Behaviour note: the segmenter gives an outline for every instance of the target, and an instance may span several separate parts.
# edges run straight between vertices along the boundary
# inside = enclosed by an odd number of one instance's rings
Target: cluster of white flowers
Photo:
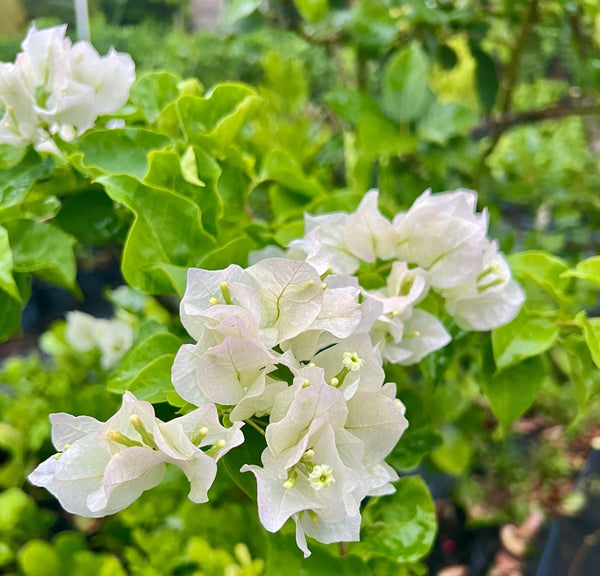
[[[376,290],[363,290],[364,297],[375,299],[383,304],[383,313],[375,323],[371,335],[387,361],[405,365],[416,363],[430,353],[446,345],[450,337],[441,321],[433,314],[417,307],[431,289],[441,296],[446,311],[460,328],[467,330],[489,330],[506,324],[517,315],[524,301],[522,290],[512,278],[510,270],[496,243],[487,237],[488,220],[486,211],[476,213],[477,195],[473,191],[460,190],[432,195],[429,190],[422,194],[407,211],[397,214],[391,223],[378,210],[378,190],[370,190],[354,213],[333,213],[315,216],[305,215],[305,237],[290,243],[287,257],[305,259],[320,271],[330,269],[337,273],[354,274],[363,263],[377,263],[377,271],[388,268],[386,287]],[[380,261],[392,261],[380,267]]]
[[[133,342],[134,334],[132,325],[117,319],[109,319],[97,318],[91,315],[78,311],[71,311],[66,314],[66,339],[75,350],[86,352],[96,349],[100,351],[101,356],[100,361],[102,367],[107,370],[116,364],[116,363],[131,346]]]
[[[222,271],[191,269],[181,308],[182,323],[197,343],[181,346],[172,369],[172,383],[181,397],[199,408],[166,424],[156,419],[151,405],[126,394],[120,412],[104,424],[85,416],[53,415],[53,442],[60,453],[43,462],[30,476],[31,481],[54,492],[65,509],[84,516],[102,516],[120,510],[161,480],[165,461],[181,467],[192,484],[191,498],[196,502],[206,501],[206,492],[216,475],[215,459],[244,440],[240,429],[245,422],[260,431],[265,440],[260,464],[250,461],[241,471],[251,471],[257,479],[259,517],[269,531],[278,531],[290,517],[297,523],[297,543],[307,556],[306,534],[324,543],[359,540],[361,502],[366,496],[392,493],[396,472],[384,461],[408,425],[402,404],[395,398],[396,386],[385,382],[382,360],[368,333],[382,312],[382,304],[372,299],[359,304],[360,289],[355,277],[320,273],[308,262],[273,257],[245,269],[233,265]],[[228,429],[219,424],[218,414],[227,415]],[[77,331],[87,333],[82,323]]]
[[[244,270],[234,265],[222,271],[189,270],[187,289],[181,305],[181,321],[197,343],[182,346],[173,366],[173,383],[180,396],[199,407],[211,401],[227,408],[232,422],[246,421],[263,431],[266,445],[261,457],[262,465],[246,464],[241,470],[253,472],[257,481],[259,517],[267,530],[278,531],[289,518],[294,518],[298,545],[307,556],[306,534],[324,543],[359,540],[360,503],[366,496],[391,493],[397,474],[384,461],[407,426],[403,406],[395,397],[395,384],[385,384],[381,358],[368,335],[383,306],[375,300],[359,304],[360,289],[355,277],[320,273],[308,262],[269,257]]]
[[[72,45],[70,40],[65,38],[66,24],[38,31],[33,25],[22,44],[22,51],[18,54],[14,63],[0,63],[0,143],[22,148],[33,143],[38,150],[54,152],[55,147],[50,135],[57,135],[63,140],[68,141],[92,127],[98,116],[114,112],[123,106],[128,100],[130,87],[135,79],[135,66],[130,56],[112,50],[102,58],[88,41],[80,41]]]
[[[128,391],[124,396],[122,408],[104,424],[89,416],[74,416],[64,413],[51,414],[52,440],[58,452],[39,465],[28,478],[35,485],[45,487],[57,497],[66,511],[86,517],[101,517],[126,508],[145,491],[159,484],[164,476],[166,461],[182,469],[191,484],[190,499],[199,503],[208,501],[207,492],[217,473],[216,461],[230,449],[244,442],[239,423],[227,429],[219,423],[215,406],[206,406],[165,423],[156,418],[153,407],[150,403],[138,400]]]
[[[323,543],[358,540],[361,520],[360,507],[365,497],[392,493],[396,472],[385,461],[408,425],[394,383],[386,383],[382,360],[410,365],[449,341],[449,336],[439,318],[418,307],[432,288],[461,329],[486,330],[510,321],[518,312],[524,298],[496,244],[487,238],[487,214],[476,212],[476,194],[463,190],[432,196],[427,192],[406,212],[389,221],[378,210],[378,192],[370,191],[355,212],[306,217],[306,237],[292,243],[285,257],[267,257],[244,269],[236,265],[217,271],[190,269],[180,309],[181,322],[195,342],[181,346],[172,367],[172,384],[180,397],[198,408],[165,424],[155,417],[152,406],[126,393],[121,410],[105,424],[85,416],[53,415],[53,442],[60,452],[40,465],[30,476],[31,481],[54,492],[65,509],[86,516],[102,516],[122,509],[162,479],[166,461],[180,467],[191,482],[190,499],[203,503],[216,473],[215,460],[245,440],[240,429],[246,424],[260,432],[261,462],[247,462],[240,470],[256,477],[259,518],[268,531],[278,531],[291,517],[296,525],[296,542],[307,557],[307,535]],[[102,347],[102,337],[84,316],[71,316],[68,335],[75,342]],[[386,286],[377,290],[363,290],[354,274],[365,261],[388,271]]]

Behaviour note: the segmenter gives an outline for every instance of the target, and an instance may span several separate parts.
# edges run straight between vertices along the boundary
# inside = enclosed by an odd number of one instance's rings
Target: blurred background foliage
[[[530,301],[520,319],[491,336],[455,332],[452,344],[411,370],[389,368],[412,424],[390,460],[397,469],[425,473],[438,500],[440,535],[430,562],[435,568],[454,563],[471,565],[471,575],[485,574],[502,543],[499,526],[523,521],[539,508],[549,517],[577,514],[599,487],[584,493],[574,484],[599,433],[598,324],[586,324],[586,316],[599,316],[599,272],[587,273],[576,264],[597,254],[600,243],[600,4],[594,0],[360,0],[231,0],[223,5],[219,25],[197,30],[205,3],[182,0],[90,0],[92,42],[102,54],[112,46],[133,56],[139,73],[167,69],[182,78],[200,79],[186,88],[201,94],[219,83],[238,81],[252,85],[265,104],[254,108],[235,142],[245,154],[222,160],[223,229],[239,221],[247,232],[242,261],[250,250],[272,243],[283,245],[301,233],[303,211],[352,210],[368,188],[379,187],[383,212],[390,216],[407,207],[427,187],[436,192],[462,187],[475,189],[490,212],[491,233],[507,253],[528,250],[553,252],[510,261]],[[311,567],[335,566],[333,574],[361,573],[355,558],[318,546],[312,559],[301,567],[290,538],[266,535],[235,485],[220,485],[209,506],[194,506],[186,500],[185,482],[173,470],[163,485],[117,516],[101,521],[82,521],[61,511],[51,496],[26,484],[25,474],[50,453],[48,412],[61,410],[107,418],[117,403],[97,358],[69,354],[58,324],[43,338],[41,353],[4,360],[0,379],[0,570],[27,575],[100,574],[246,575],[311,573]],[[12,61],[31,18],[40,26],[75,20],[71,1],[0,0],[0,61]],[[118,212],[105,235],[80,238],[79,261],[94,264],[88,244],[122,239],[131,217]],[[151,300],[150,309],[130,310],[142,325],[149,318],[175,332],[167,301]],[[367,568],[374,574],[423,574],[421,563],[391,568],[387,558],[371,558]],[[490,549],[471,550],[468,529],[492,526]],[[74,227],[65,207],[55,220],[74,236],[87,233]],[[245,185],[243,202],[226,194]],[[461,513],[462,537],[449,528]],[[226,253],[208,259],[217,267]],[[459,547],[443,546],[445,536]],[[507,407],[506,397],[522,399]],[[510,358],[508,341],[517,343]]]

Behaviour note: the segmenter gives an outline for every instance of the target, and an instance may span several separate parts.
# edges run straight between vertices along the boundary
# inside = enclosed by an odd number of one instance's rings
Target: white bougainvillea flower
[[[348,214],[340,212],[313,216],[305,213],[305,233],[304,238],[292,241],[289,246],[287,257],[293,259],[304,259],[315,267],[320,276],[330,269],[337,274],[352,274],[359,268],[359,260],[349,250],[344,241],[344,235]]]
[[[366,292],[369,296],[378,300],[383,304],[383,314],[388,314],[394,317],[405,317],[409,314],[413,306],[417,304],[427,295],[428,289],[427,272],[420,268],[409,268],[406,262],[394,261],[386,282],[386,287],[383,289]]]
[[[398,214],[394,219],[393,223],[399,235],[396,257],[401,260],[414,263],[427,270],[430,284],[437,289],[450,288],[461,284],[472,276],[474,271],[481,268],[482,258],[482,247],[487,231],[487,212],[476,213],[477,196],[473,191],[460,190],[432,195],[428,189],[413,204],[407,212]]]
[[[448,313],[452,316],[459,327],[465,330],[477,330],[481,331],[490,330],[508,323],[515,318],[524,303],[525,297],[523,292],[518,283],[512,279],[511,271],[503,255],[498,250],[497,242],[486,241],[484,248],[483,266],[479,274],[466,283],[450,290],[441,292],[446,299],[445,306]]]
[[[373,337],[381,351],[383,358],[392,363],[403,365],[409,365],[417,363],[430,353],[443,347],[449,343],[451,338],[441,321],[433,315],[420,309],[414,308],[407,319],[392,318],[384,322],[378,321],[373,333]],[[399,322],[403,325],[401,331],[394,324]]]
[[[388,456],[408,426],[408,422],[404,415],[404,406],[397,402],[395,397],[396,387],[394,383],[388,383],[377,392],[358,390],[347,403],[348,415],[344,428],[364,443],[364,456],[362,464],[368,469],[378,465]]]
[[[323,303],[323,290],[319,274],[311,265],[303,261],[273,258],[261,261],[246,270],[251,284],[259,296],[260,320],[260,336],[266,346],[274,346],[303,332],[315,321],[321,310]]]
[[[241,471],[251,471],[257,480],[259,516],[266,529],[273,532],[279,530],[292,515],[304,510],[317,512],[324,522],[339,522],[348,516],[348,512],[344,504],[358,484],[358,475],[342,462],[336,447],[336,433],[333,426],[324,419],[320,419],[318,426],[312,428],[307,436],[307,448],[298,454],[294,460],[290,460],[287,468],[281,469],[281,461],[273,456],[268,446],[261,456],[263,466],[245,465]],[[351,498],[353,515],[358,515],[358,506]]]
[[[29,479],[35,485],[45,487],[58,498],[64,509],[72,513],[89,517],[99,517],[114,513],[128,506],[144,492],[160,483],[164,475],[166,462],[181,467],[191,484],[190,498],[196,502],[207,502],[207,491],[216,476],[216,460],[229,450],[243,442],[240,423],[228,429],[220,425],[215,406],[206,406],[165,424],[156,418],[151,404],[136,399],[130,392],[124,395],[122,408],[105,424],[87,416],[76,417],[63,413],[51,415],[53,443],[59,452],[42,463],[30,474]]]
[[[14,63],[0,63],[0,144],[6,144],[17,147],[23,147],[32,142],[37,142],[42,138],[43,132],[39,126],[38,117],[34,110],[35,100],[25,85],[22,77],[15,69]]]
[[[66,338],[72,347],[83,352],[97,348],[101,354],[101,364],[103,368],[108,369],[114,365],[132,345],[134,336],[133,329],[130,325],[120,320],[97,318],[79,311],[72,311],[66,313]]]
[[[311,360],[313,364],[324,369],[324,376],[327,383],[341,391],[346,400],[350,399],[359,388],[367,390],[378,390],[384,380],[381,356],[373,344],[369,334],[359,333],[340,341],[324,350],[317,353]]]
[[[281,470],[287,470],[298,461],[307,449],[312,434],[326,422],[335,429],[342,429],[346,420],[348,411],[343,394],[336,388],[325,383],[322,370],[317,370],[312,373],[306,372],[295,378],[292,386],[284,390],[276,396],[271,414],[271,422],[267,427],[265,436],[268,448],[275,462],[277,462]]]
[[[378,200],[379,194],[378,190],[370,190],[365,195],[354,213],[350,214],[346,220],[344,228],[344,242],[350,253],[361,260],[368,262],[374,262],[377,258],[384,259],[391,259],[395,254],[398,233],[390,222],[382,215],[378,208]]]
[[[328,332],[336,338],[346,338],[353,334],[361,321],[362,314],[359,303],[360,288],[355,277],[344,275],[327,275],[322,284],[323,294],[323,301],[319,313],[308,329]]]
[[[14,65],[4,65],[0,72],[0,111],[2,115],[2,124],[0,128],[0,142],[24,147],[32,142],[39,150],[59,153],[51,138],[56,133],[62,140],[70,140],[92,127],[98,115],[115,112],[126,103],[131,85],[135,79],[135,67],[130,55],[117,53],[113,50],[101,58],[88,41],[81,41],[72,46],[69,39],[65,37],[66,29],[64,25],[41,30],[32,25],[22,45],[22,51],[17,56]]]

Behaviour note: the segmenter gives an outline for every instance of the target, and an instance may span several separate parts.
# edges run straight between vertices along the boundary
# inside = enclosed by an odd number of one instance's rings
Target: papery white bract
[[[510,269],[502,254],[498,250],[497,243],[487,241],[484,246],[482,267],[478,274],[465,283],[450,290],[441,292],[445,299],[445,307],[448,313],[452,315],[458,326],[465,330],[490,330],[508,323],[517,315],[525,299],[524,294],[518,283],[513,280]]]
[[[473,191],[461,190],[432,195],[428,190],[415,201],[406,213],[398,214],[394,219],[393,224],[399,236],[396,257],[401,260],[414,263],[428,271],[428,278],[431,286],[441,289],[457,286],[472,276],[474,270],[481,268],[482,256],[482,245],[487,233],[487,212],[476,213],[477,196]]]
[[[29,30],[14,64],[0,64],[0,142],[20,147],[33,143],[39,150],[55,152],[56,148],[50,136],[55,134],[67,141],[91,128],[99,115],[115,112],[127,102],[130,88],[135,78],[135,66],[130,56],[112,51],[102,58],[88,41],[80,41],[72,46],[70,39],[65,37],[66,25],[39,30],[33,25]]]
[[[240,423],[226,429],[219,423],[216,408],[207,406],[165,423],[156,418],[151,404],[136,399],[130,392],[124,395],[122,408],[105,424],[87,416],[76,417],[63,413],[51,415],[53,443],[59,452],[40,464],[28,477],[34,485],[45,487],[57,497],[65,510],[85,517],[100,517],[117,512],[128,506],[144,492],[160,483],[164,475],[166,463],[174,464],[183,470],[191,484],[190,498],[196,502],[207,502],[207,492],[216,475],[216,460],[229,450],[243,442]],[[201,448],[213,446],[206,451]]]

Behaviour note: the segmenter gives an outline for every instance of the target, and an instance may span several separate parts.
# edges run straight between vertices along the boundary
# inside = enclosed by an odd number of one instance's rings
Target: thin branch
[[[530,124],[542,121],[559,119],[571,116],[585,116],[600,115],[600,105],[575,105],[571,102],[564,104],[559,104],[551,107],[540,109],[509,113],[502,119],[494,119],[486,121],[476,126],[471,132],[471,136],[476,139],[480,139],[492,133],[498,135],[498,139],[507,130],[516,126],[526,124]]]
[[[498,120],[489,145],[482,156],[482,164],[493,151],[497,144],[504,130],[503,125],[511,109],[514,91],[516,87],[521,60],[527,42],[531,34],[531,29],[537,17],[538,11],[538,0],[531,0],[528,10],[523,13],[520,26],[519,34],[517,39],[509,62],[506,69],[504,97],[503,98],[499,120]]]

